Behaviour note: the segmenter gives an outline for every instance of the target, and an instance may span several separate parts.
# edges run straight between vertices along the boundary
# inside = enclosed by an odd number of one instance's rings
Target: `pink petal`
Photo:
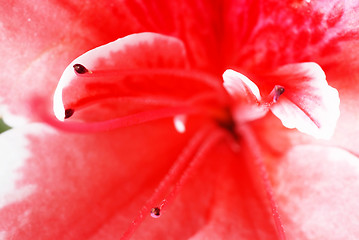
[[[359,216],[358,212],[359,204],[357,200],[359,185],[359,162],[357,157],[341,149],[332,147],[324,147],[312,145],[302,145],[294,148],[286,154],[280,162],[273,174],[275,188],[282,211],[282,218],[289,238],[294,239],[357,239],[359,236],[359,230],[357,224],[359,220]]]
[[[90,135],[68,134],[56,132],[44,126],[32,124],[25,129],[16,128],[0,136],[2,157],[1,182],[5,184],[1,189],[0,232],[6,231],[6,238],[29,239],[87,239],[98,234],[98,230],[111,226],[111,232],[106,232],[111,239],[122,234],[148,197],[152,194],[153,189],[171,164],[178,155],[188,136],[183,134],[179,135],[172,127],[172,122],[168,120],[148,125],[143,125],[139,128],[123,129],[109,133]],[[193,226],[197,225],[195,217],[192,222]],[[142,137],[145,131],[146,138]],[[172,139],[164,142],[163,139]],[[159,143],[154,146],[153,142]],[[100,237],[96,239],[106,239]],[[144,233],[149,231],[145,229]]]
[[[31,95],[36,94],[46,96],[50,99],[63,70],[77,56],[93,48],[133,33],[148,31],[154,31],[176,36],[183,40],[190,53],[191,62],[195,65],[204,68],[211,65],[217,59],[218,53],[215,49],[218,44],[217,35],[211,34],[214,28],[218,29],[221,22],[217,20],[220,15],[216,7],[198,2],[196,5],[193,1],[183,2],[163,1],[157,3],[137,1],[121,1],[115,4],[111,0],[98,2],[92,1],[76,4],[66,1],[57,1],[36,3],[24,1],[9,2],[1,6],[0,27],[0,36],[3,41],[0,50],[0,54],[5,61],[0,62],[1,71],[0,76],[1,85],[0,92],[0,101],[3,105],[1,111],[5,117],[16,115],[21,124],[26,120],[32,119],[31,113],[28,113],[28,106],[23,104]],[[8,121],[15,126],[17,121],[13,118]],[[200,27],[204,31],[197,31]],[[20,120],[18,114],[22,115]]]
[[[223,85],[232,98],[233,106],[232,113],[234,118],[236,122],[240,123],[253,120],[258,119],[264,116],[269,110],[258,105],[260,104],[261,98],[260,92],[256,84],[244,75],[231,69],[227,69],[223,74]]]
[[[0,193],[1,204],[0,215],[0,232],[7,238],[30,239],[112,239],[119,236],[125,231],[144,203],[152,194],[155,187],[179,154],[189,137],[199,126],[190,126],[186,134],[178,134],[174,129],[170,130],[173,123],[169,120],[144,125],[107,133],[84,135],[59,133],[41,125],[32,124],[25,129],[13,129],[0,136],[1,142],[1,151],[6,154],[2,159],[1,180],[8,184]],[[214,234],[214,236],[242,236],[250,238],[257,236],[275,236],[274,226],[271,220],[269,207],[260,184],[256,180],[256,173],[251,171],[253,162],[243,156],[241,152],[235,154],[231,150],[226,140],[205,154],[205,160],[193,178],[189,180],[168,210],[158,219],[147,218],[143,225],[135,232],[134,239],[187,239],[191,236]],[[225,159],[219,166],[218,159]],[[238,161],[239,153],[243,161]],[[142,138],[145,131],[147,138]],[[11,144],[11,139],[17,140]]]
[[[132,95],[141,93],[143,88],[149,92],[151,91],[144,87],[148,86],[151,79],[144,75],[134,75],[138,72],[155,68],[175,68],[184,69],[186,66],[186,53],[183,45],[180,40],[158,34],[148,33],[141,33],[127,36],[118,40],[92,50],[82,55],[71,62],[62,75],[54,96],[54,110],[56,115],[60,120],[64,119],[65,112],[64,105],[66,109],[71,108],[77,110],[80,104],[83,105],[106,99]],[[91,77],[91,74],[86,74],[90,77],[81,77],[81,75],[76,73],[73,67],[76,64],[81,64],[92,72],[98,70],[105,71],[114,73],[108,76]],[[110,111],[115,112],[115,109],[121,110],[124,106],[113,106]],[[129,76],[126,71],[134,71]],[[155,82],[150,90],[155,90]],[[156,79],[158,77],[151,75],[152,79]],[[142,81],[143,78],[148,81]],[[87,99],[85,103],[83,99]],[[129,77],[131,82],[128,81]]]
[[[359,87],[357,83],[359,79],[358,74],[354,73],[348,69],[345,71],[340,69],[337,73],[332,74],[332,78],[334,78],[333,86],[337,88],[340,93],[340,117],[338,122],[336,131],[332,139],[330,144],[333,146],[340,146],[351,151],[359,155],[359,141],[357,141],[358,137],[359,129],[359,125],[357,124],[359,121],[359,110],[357,106],[359,101],[358,95]]]
[[[280,68],[271,75],[272,81],[285,87],[285,93],[279,99],[279,101],[271,107],[271,111],[280,119],[285,127],[292,128],[296,128],[300,131],[318,138],[328,139],[333,135],[339,115],[339,101],[338,91],[327,84],[324,73],[320,66],[314,63],[300,63],[287,65]]]
[[[94,49],[73,60],[66,69],[60,80],[54,96],[54,108],[56,116],[60,119],[64,119],[66,109],[71,109],[75,111],[74,117],[78,114],[78,109],[87,111],[79,118],[86,119],[108,119],[144,110],[152,105],[183,105],[195,98],[200,98],[203,94],[208,100],[217,101],[225,96],[220,84],[210,75],[196,71],[190,70],[184,45],[179,39],[153,33],[140,33],[130,35]],[[79,75],[74,69],[77,63],[88,72]]]
[[[183,191],[190,193],[189,198],[176,201],[176,205],[170,211],[177,219],[177,223],[183,228],[189,224],[184,216],[184,222],[179,222],[182,218],[186,213],[190,214],[192,210],[180,211],[188,207],[192,207],[197,204],[202,205],[209,204],[201,226],[189,239],[276,239],[276,232],[272,218],[269,205],[261,181],[258,181],[259,176],[255,169],[253,160],[242,151],[237,152],[233,152],[230,145],[226,142],[222,142],[206,154],[206,161],[193,178],[185,187]],[[197,200],[201,195],[205,195],[204,203]],[[226,159],[219,164],[218,159]],[[165,234],[166,232],[162,225],[161,230]],[[180,231],[176,238],[181,238]],[[148,227],[156,227],[156,225],[148,225]],[[162,235],[155,235],[161,239]],[[197,215],[198,219],[202,216]]]
[[[244,75],[240,73],[230,69],[227,69],[223,74],[223,84],[227,91],[233,98],[240,99],[244,101],[246,100],[249,102],[253,102],[258,101],[258,103],[261,99],[260,93],[258,88],[255,83],[254,83]]]
[[[225,88],[232,97],[234,106],[233,113],[237,122],[248,121],[254,120],[263,117],[269,109],[281,120],[283,125],[288,128],[296,128],[300,131],[319,138],[328,139],[333,135],[339,115],[339,98],[337,90],[329,86],[324,73],[320,66],[314,63],[301,63],[299,64],[291,64],[280,67],[275,71],[268,74],[264,74],[259,71],[253,75],[261,89],[267,96],[262,99],[257,85],[242,74],[228,69],[223,75]],[[285,90],[278,93],[276,92],[279,87]]]

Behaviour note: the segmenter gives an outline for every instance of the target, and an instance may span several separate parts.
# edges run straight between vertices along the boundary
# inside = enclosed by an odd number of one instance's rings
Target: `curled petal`
[[[54,111],[59,120],[70,117],[88,121],[105,120],[155,108],[160,106],[177,105],[190,101],[201,101],[205,98],[217,101],[218,95],[214,97],[214,92],[225,96],[216,78],[208,74],[190,69],[185,48],[182,41],[176,38],[154,33],[140,33],[130,35],[89,51],[74,60],[65,70],[58,84],[54,97]]]
[[[54,112],[59,119],[64,119],[65,109],[76,109],[87,104],[110,98],[133,95],[137,92],[148,90],[157,90],[150,86],[149,82],[142,79],[151,80],[155,77],[149,78],[143,75],[150,74],[150,71],[140,75],[141,71],[157,68],[186,68],[185,50],[181,41],[175,38],[152,33],[142,33],[140,34],[133,34],[110,43],[91,50],[77,58],[66,68],[60,80],[54,96]],[[130,77],[137,74],[137,77]],[[135,88],[130,91],[129,88]]]
[[[292,64],[286,65],[278,69],[271,77],[273,82],[283,85],[286,91],[279,99],[279,101],[271,107],[271,111],[280,119],[285,127],[292,128],[296,128],[300,131],[318,138],[327,139],[331,137],[334,132],[340,113],[339,108],[340,99],[336,89],[328,85],[325,74],[318,64],[314,63],[301,63],[299,64]]]
[[[227,69],[223,74],[223,85],[234,101],[234,107],[233,111],[234,117],[238,122],[252,121],[251,120],[257,119],[263,116],[267,113],[268,109],[262,107],[258,105],[261,100],[260,92],[256,84],[244,75],[231,69]]]
[[[224,72],[223,77],[224,82],[223,84],[225,88],[229,94],[236,98],[248,99],[253,100],[260,101],[261,99],[260,93],[258,88],[257,85],[244,75],[240,73],[230,69],[229,69]]]

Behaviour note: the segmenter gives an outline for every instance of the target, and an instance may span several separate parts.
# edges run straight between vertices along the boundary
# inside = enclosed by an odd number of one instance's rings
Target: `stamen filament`
[[[130,103],[150,105],[173,106],[180,106],[187,105],[200,104],[205,101],[216,100],[217,103],[218,100],[213,93],[203,93],[195,96],[191,98],[184,100],[179,100],[172,98],[166,97],[160,96],[162,97],[156,96],[105,96],[97,97],[94,99],[90,97],[82,99],[76,103],[76,105],[72,104],[68,104],[75,107],[77,111],[81,109],[85,108],[89,106],[100,99],[104,100],[105,99],[113,99],[119,103],[119,104],[124,103]]]
[[[42,121],[57,129],[70,132],[77,133],[93,133],[112,130],[124,127],[132,126],[151,121],[165,118],[172,117],[183,114],[197,114],[207,112],[206,109],[192,106],[183,106],[162,108],[158,109],[141,112],[126,116],[105,121],[99,122],[77,122],[69,121],[63,122],[58,120],[52,115],[46,111],[47,107],[47,102],[41,98],[35,97],[30,100],[31,104],[31,109],[40,117]]]
[[[184,185],[189,179],[192,175],[194,171],[198,168],[205,159],[204,156],[206,152],[213,147],[213,145],[223,138],[224,137],[226,132],[225,132],[220,129],[216,129],[214,133],[212,132],[210,137],[204,142],[202,144],[200,148],[195,155],[182,175],[178,182],[177,182],[172,190],[165,199],[164,198],[159,206],[159,209],[161,213],[161,215],[168,205],[170,203],[173,201],[181,190]]]
[[[207,73],[201,71],[195,70],[168,68],[150,68],[148,69],[144,69],[122,70],[91,70],[91,72],[84,74],[78,75],[79,78],[86,77],[102,77],[107,78],[111,77],[128,76],[141,76],[158,75],[170,77],[173,76],[192,79],[196,81],[204,84],[223,94],[225,92],[218,89],[223,89],[220,79]]]
[[[165,118],[169,117],[173,117],[180,114],[191,114],[200,113],[199,109],[191,107],[170,107],[168,108],[164,108],[142,112],[133,114],[118,118],[100,122],[93,122],[89,123],[85,122],[63,122],[59,121],[54,118],[47,118],[43,120],[48,123],[48,124],[58,129],[65,131],[81,133],[93,133],[112,130],[125,127],[136,125],[147,122],[151,121]]]
[[[138,215],[132,222],[130,226],[120,239],[125,240],[130,238],[146,217],[150,213],[150,209],[152,208],[155,203],[164,193],[179,176],[183,172],[185,167],[191,159],[196,150],[204,139],[209,135],[214,126],[210,126],[204,128],[195,134],[193,138],[192,138],[179,156],[163,179],[154,191],[153,195],[147,200],[145,204],[141,209]]]
[[[242,124],[239,128],[241,135],[248,146],[248,149],[252,154],[255,160],[255,163],[258,168],[259,173],[262,179],[267,197],[270,203],[272,213],[277,232],[280,240],[285,240],[286,236],[284,230],[278,210],[278,207],[274,198],[273,192],[270,180],[263,160],[261,155],[261,151],[259,147],[259,143],[258,143],[252,130],[248,125]]]

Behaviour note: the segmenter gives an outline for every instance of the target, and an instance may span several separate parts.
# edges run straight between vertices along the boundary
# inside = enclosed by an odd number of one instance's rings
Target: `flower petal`
[[[296,128],[300,131],[318,138],[329,139],[334,132],[340,114],[339,107],[340,100],[337,90],[327,84],[324,73],[320,66],[314,63],[302,63],[298,64],[292,64],[283,66],[273,73],[271,77],[275,82],[285,87],[285,93],[280,97],[278,102],[271,107],[271,111],[280,119],[285,127],[292,128]]]
[[[235,119],[238,123],[241,122],[251,121],[262,117],[268,112],[268,108],[263,108],[258,105],[261,100],[260,92],[256,84],[244,75],[231,69],[227,69],[223,74],[223,85],[232,98],[234,109],[232,109],[233,114]]]
[[[240,73],[230,69],[227,69],[223,74],[223,84],[229,94],[233,97],[252,102],[254,100],[259,102],[261,99],[260,93],[258,88],[255,83],[254,83],[244,75]]]
[[[137,86],[133,86],[132,93],[133,94],[141,91],[142,85],[149,85],[147,76],[140,75],[136,75],[136,70],[140,72],[147,69],[158,68],[176,68],[184,69],[186,65],[185,49],[181,41],[174,38],[152,33],[142,33],[128,36],[89,51],[72,61],[64,72],[58,84],[54,97],[54,110],[57,117],[62,121],[65,116],[65,109],[73,109],[77,110],[78,106],[103,98],[119,97],[123,95],[129,95],[127,90],[129,83],[125,82],[129,77],[136,78],[132,81],[137,82]],[[74,68],[75,64],[80,64],[91,72],[82,74],[77,74]],[[106,76],[91,77],[93,72],[97,70],[108,72]],[[128,76],[126,70],[134,72]],[[141,81],[144,77],[148,82]],[[156,90],[154,85],[151,90]],[[81,77],[83,74],[89,77]],[[85,99],[90,99],[83,103]],[[115,108],[111,108],[113,113]],[[154,78],[157,76],[150,76]]]
[[[332,75],[332,78],[337,80],[333,84],[338,90],[340,94],[340,116],[335,134],[331,140],[331,146],[340,146],[354,152],[359,155],[359,141],[357,141],[359,130],[359,108],[357,107],[359,100],[358,91],[359,93],[359,85],[357,84],[359,80],[359,75],[355,72],[351,72],[350,69],[337,69],[339,71]]]
[[[215,86],[220,86],[216,79],[205,75],[190,70],[184,45],[179,39],[154,33],[140,33],[127,36],[110,43],[91,50],[77,58],[66,68],[57,87],[54,98],[54,109],[57,117],[62,120],[65,116],[65,109],[72,109],[71,114],[86,107],[87,115],[83,115],[83,119],[87,118],[100,117],[107,119],[117,117],[121,114],[128,114],[136,104],[143,110],[146,104],[150,104],[151,100],[160,105],[185,102],[192,98],[198,98],[201,94],[211,92],[218,92],[222,91]],[[127,104],[122,101],[127,97],[137,101],[137,103]]]
[[[224,147],[219,145],[212,153],[214,159],[218,153],[219,159],[226,159],[219,165],[216,159],[211,163],[213,168],[217,175],[214,189],[215,193],[211,199],[211,208],[208,214],[208,218],[205,224],[190,240],[211,239],[278,239],[269,202],[262,182],[258,169],[251,156],[245,148],[236,153],[229,149],[228,145]]]
[[[288,238],[293,239],[356,239],[359,237],[359,231],[357,224],[359,220],[357,196],[359,187],[359,164],[358,157],[338,148],[309,145],[296,146],[284,156],[277,166],[276,170],[273,174],[275,189],[282,212],[282,219],[287,230]]]
[[[1,169],[2,181],[13,183],[13,187],[1,191],[0,226],[0,233],[7,238],[32,239],[36,238],[47,239],[112,239],[125,231],[131,220],[139,211],[181,150],[190,135],[198,128],[190,125],[185,134],[178,134],[173,128],[171,131],[172,120],[164,120],[159,122],[106,133],[86,135],[68,134],[53,131],[47,127],[33,124],[26,129],[17,128],[9,131],[4,135],[0,135],[0,141],[7,142],[11,139],[17,139],[17,144],[1,144],[2,152],[8,154],[1,159],[3,166],[12,166],[9,160],[20,159],[12,168],[16,174],[14,179],[8,172],[9,167]],[[245,159],[240,153],[233,153],[227,141],[222,141],[208,152],[204,153],[205,160],[196,173],[184,186],[178,196],[159,219],[148,218],[135,233],[134,239],[185,239],[198,234],[233,237],[242,236],[250,238],[259,234],[252,229],[259,229],[261,236],[275,236],[275,231],[270,215],[270,210],[263,190],[253,174],[250,159],[246,161],[238,161],[238,157]],[[218,159],[224,159],[219,166]],[[142,138],[145,131],[147,138]],[[162,141],[169,138],[172,141]]]
[[[357,42],[359,30],[357,22],[359,2],[335,0],[329,2],[325,0],[308,1],[304,0],[298,0],[278,1],[274,0],[264,1],[254,1],[250,2],[239,0],[230,2],[225,10],[226,33],[224,49],[228,64],[235,65],[247,70],[259,67],[263,69],[272,69],[289,63],[314,61],[320,64],[325,71],[332,67],[352,65],[359,66],[356,58],[358,46]]]
[[[70,1],[56,1],[36,3],[21,0],[14,2],[9,2],[1,5],[0,28],[0,36],[2,43],[0,50],[0,54],[5,61],[0,61],[0,78],[1,86],[0,91],[1,113],[10,125],[17,125],[33,119],[25,103],[32,94],[44,95],[50,99],[63,70],[71,60],[88,50],[127,35],[134,33],[148,31],[154,31],[178,37],[183,40],[190,53],[190,57],[192,65],[204,68],[211,66],[217,66],[212,62],[217,62],[218,54],[215,47],[219,45],[217,34],[212,34],[213,29],[219,29],[222,22],[219,21],[220,13],[216,4],[202,4],[199,0],[195,5],[193,1],[174,2],[170,1],[163,1],[155,3],[144,1],[127,1],[121,0],[117,3],[107,0],[99,2],[90,1],[79,4],[74,4]]]
[[[187,130],[187,134],[179,134],[173,129],[171,120],[166,120],[129,129],[123,129],[109,133],[87,135],[75,134],[68,134],[54,131],[42,125],[31,124],[26,128],[18,128],[10,130],[5,134],[0,135],[1,149],[2,153],[0,175],[2,182],[7,185],[2,187],[0,194],[0,232],[5,232],[6,239],[14,238],[19,239],[87,239],[97,234],[100,229],[110,227],[112,232],[107,232],[107,238],[99,237],[95,239],[112,239],[123,232],[144,203],[179,153],[193,130]],[[190,218],[194,227],[197,223],[195,218]],[[145,229],[141,235],[146,233],[149,229]],[[162,141],[169,138],[172,141]]]

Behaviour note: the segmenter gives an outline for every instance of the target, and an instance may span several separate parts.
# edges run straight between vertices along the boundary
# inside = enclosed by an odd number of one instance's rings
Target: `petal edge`
[[[335,130],[336,124],[340,114],[339,106],[340,100],[338,91],[327,84],[325,73],[318,64],[311,62],[306,63],[290,64],[279,68],[274,74],[275,78],[280,80],[278,81],[284,84],[286,91],[277,103],[271,107],[271,111],[281,120],[283,125],[288,128],[295,128],[302,132],[320,139],[330,139]]]

